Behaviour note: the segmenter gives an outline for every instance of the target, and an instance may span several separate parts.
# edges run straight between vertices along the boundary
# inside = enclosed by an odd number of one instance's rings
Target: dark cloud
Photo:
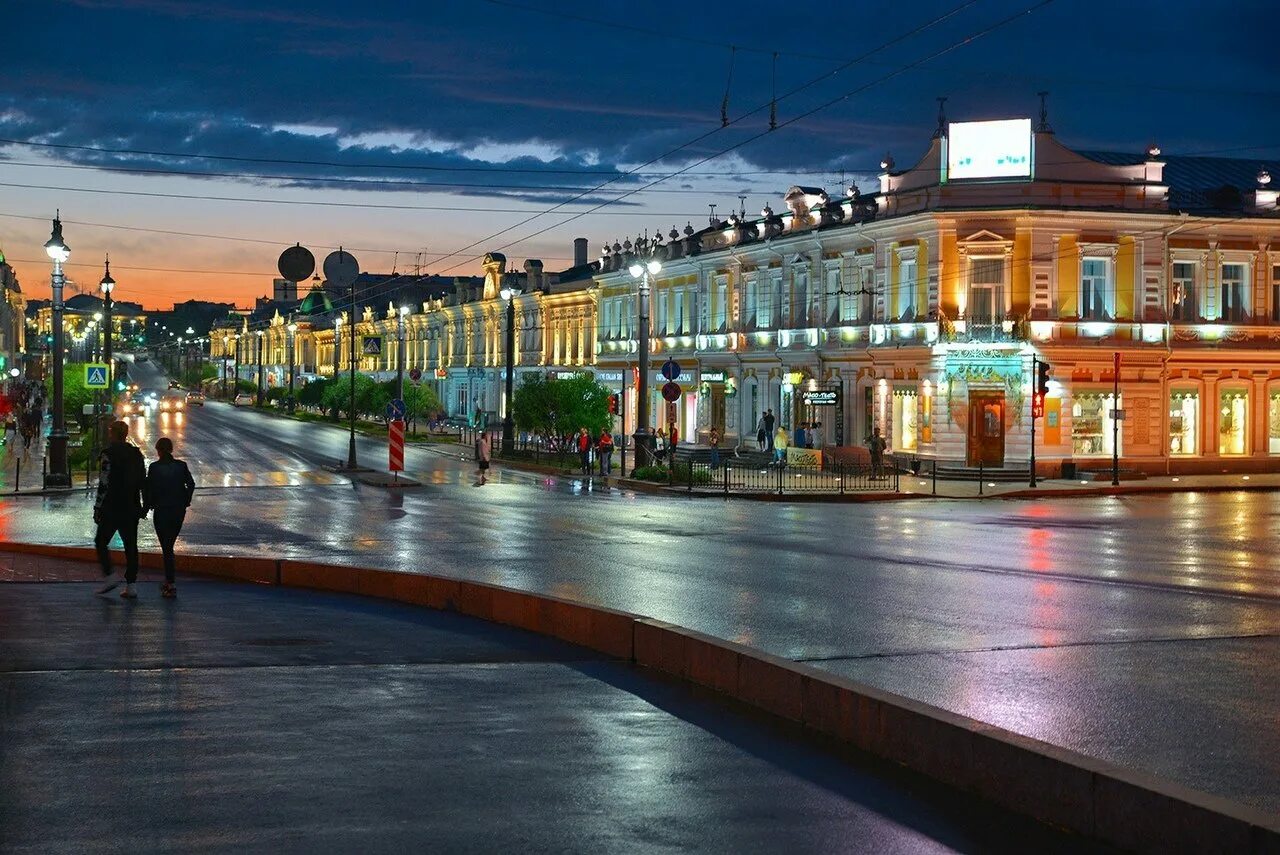
[[[550,15],[515,10],[484,2],[430,3],[407,0],[261,2],[256,0],[63,0],[15,5],[9,14],[5,73],[13,79],[0,121],[2,136],[111,147],[335,162],[338,166],[256,165],[63,150],[55,155],[74,163],[212,172],[245,171],[281,175],[286,186],[340,186],[318,181],[322,176],[466,181],[446,192],[540,202],[563,201],[562,186],[590,186],[717,128],[729,64],[729,49],[591,24],[555,14],[563,8],[604,20],[635,21],[635,6],[621,1],[566,5],[536,0]],[[886,150],[907,163],[928,145],[936,95],[947,94],[953,119],[1032,114],[1036,89],[1051,89],[1053,121],[1063,139],[1099,147],[1135,146],[1153,138],[1190,149],[1276,140],[1275,111],[1251,110],[1242,92],[1267,88],[1258,66],[1269,55],[1247,18],[1265,9],[1207,17],[1199,3],[1164,3],[1156,11],[1141,1],[1057,4],[918,69],[876,82],[901,65],[938,50],[1026,5],[1012,0],[988,0],[777,105],[781,122],[847,92],[869,88],[799,124],[767,134],[768,109],[670,156],[664,163],[679,167],[759,135],[730,158],[712,160],[702,169],[870,171]],[[778,93],[820,76],[835,63],[812,56],[857,56],[960,3],[929,0],[909,6],[875,0],[867,5],[685,5],[644,16],[645,29],[782,51],[776,68]],[[735,58],[729,115],[766,105],[775,87],[769,55],[742,51]],[[1220,59],[1181,66],[1168,60],[1190,31]],[[681,179],[681,189],[760,190],[747,174],[713,181]],[[521,168],[525,173],[411,171],[405,167]],[[1095,38],[1099,21],[1111,21],[1113,38]],[[327,136],[298,132],[296,125],[335,129]],[[376,140],[356,148],[340,144],[351,137]],[[603,175],[563,175],[555,170],[596,170]],[[379,139],[424,141],[409,149]]]

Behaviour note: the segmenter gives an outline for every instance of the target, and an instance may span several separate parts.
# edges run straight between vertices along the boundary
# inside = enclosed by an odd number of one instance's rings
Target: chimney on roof
[[[588,239],[580,237],[574,240],[574,267],[585,266],[588,262]]]

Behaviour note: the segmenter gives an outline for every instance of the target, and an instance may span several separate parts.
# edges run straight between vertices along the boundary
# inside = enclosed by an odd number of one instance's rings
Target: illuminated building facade
[[[1162,155],[1156,147],[1137,155],[1074,152],[1059,142],[1042,117],[1037,128],[1028,120],[940,124],[929,149],[916,165],[901,171],[886,157],[876,194],[830,197],[819,188],[793,186],[777,214],[767,206],[758,219],[738,215],[656,241],[609,245],[597,276],[600,372],[628,376],[636,354],[636,284],[627,271],[631,258],[654,253],[662,262],[650,303],[654,372],[670,356],[682,367],[682,395],[673,405],[659,399],[660,378],[651,378],[655,424],[676,421],[685,437],[702,439],[713,425],[733,443],[750,444],[761,412],[772,408],[782,426],[819,422],[818,442],[829,447],[860,445],[879,427],[893,450],[947,465],[1026,469],[1030,453],[1033,356],[1053,366],[1044,417],[1036,421],[1037,466],[1044,474],[1108,468],[1117,445],[1122,467],[1150,471],[1245,471],[1269,467],[1280,452],[1280,221],[1271,177],[1280,163]]]

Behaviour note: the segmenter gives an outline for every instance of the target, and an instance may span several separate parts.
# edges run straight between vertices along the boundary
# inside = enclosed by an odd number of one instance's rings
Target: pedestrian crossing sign
[[[108,366],[104,364],[89,363],[85,365],[85,387],[91,389],[106,389],[108,386]]]
[[[362,340],[362,354],[368,356],[377,356],[382,354],[382,336],[365,336]]]

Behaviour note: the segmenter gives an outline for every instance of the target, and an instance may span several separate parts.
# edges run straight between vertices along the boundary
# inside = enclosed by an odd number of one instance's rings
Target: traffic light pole
[[[1039,398],[1039,365],[1037,357],[1033,356],[1031,373],[1032,379],[1031,385],[1033,394],[1031,405],[1030,432],[1030,472],[1029,485],[1032,489],[1037,487],[1036,459],[1035,453],[1036,433],[1036,402]]]

